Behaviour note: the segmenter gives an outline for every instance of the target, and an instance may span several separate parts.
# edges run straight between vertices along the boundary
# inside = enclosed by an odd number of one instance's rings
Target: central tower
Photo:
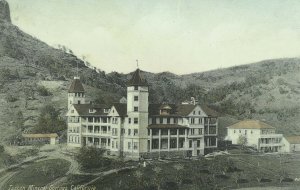
[[[147,131],[148,123],[148,98],[149,94],[148,89],[148,84],[146,80],[142,78],[140,69],[137,69],[133,74],[131,79],[128,81],[127,90],[127,113],[128,117],[126,122],[127,134],[125,136],[127,143],[127,150],[126,150],[128,154],[134,157],[140,157],[142,154],[147,152],[147,148],[148,130]],[[126,143],[125,146],[126,148]]]

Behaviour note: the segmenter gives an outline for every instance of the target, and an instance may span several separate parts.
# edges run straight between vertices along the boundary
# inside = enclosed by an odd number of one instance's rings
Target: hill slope
[[[51,103],[61,110],[62,116],[66,110],[67,89],[76,71],[77,64],[80,70],[80,76],[87,89],[89,99],[102,103],[111,103],[126,95],[126,83],[131,75],[114,72],[107,74],[101,70],[87,67],[85,62],[79,59],[69,51],[62,49],[56,49],[25,33],[11,23],[8,4],[4,0],[0,0],[0,119],[0,140],[16,133],[18,120],[17,113],[22,112],[27,128],[34,126],[41,107],[46,104]],[[201,103],[205,103],[217,110],[225,116],[222,120],[221,126],[225,127],[237,119],[252,118],[264,120],[277,127],[279,131],[288,134],[300,134],[300,60],[297,58],[268,60],[257,63],[200,73],[195,73],[187,75],[178,75],[167,72],[157,73],[142,72],[150,84],[150,102],[167,102],[178,103],[188,99],[192,96],[197,98]],[[38,86],[44,86],[53,94],[45,96],[40,95]]]

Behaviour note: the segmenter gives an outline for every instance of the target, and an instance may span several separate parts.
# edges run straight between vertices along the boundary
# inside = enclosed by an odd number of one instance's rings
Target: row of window
[[[79,127],[69,127],[68,130],[68,132],[75,133],[79,133]]]
[[[79,136],[71,136],[73,135],[69,136],[68,142],[69,141],[71,143],[79,143]]]
[[[139,119],[137,118],[133,118],[133,124],[138,124]],[[128,123],[131,124],[132,122],[132,118],[128,118]]]
[[[128,150],[132,150],[130,149],[137,150],[138,148],[138,142],[135,142],[131,143],[133,142],[128,142],[127,147]]]
[[[79,117],[75,116],[73,117],[68,117],[68,122],[71,123],[79,123],[80,119]]]
[[[247,135],[248,131],[246,130],[244,130],[244,134]],[[241,135],[242,131],[242,130],[238,130],[238,131]],[[254,131],[250,130],[250,133],[253,134],[253,132]],[[234,129],[234,133],[237,133],[236,129],[235,131]]]
[[[113,141],[112,139],[111,144],[113,149],[116,148],[114,149],[118,149],[118,141]]]
[[[68,95],[69,97],[73,97],[75,94],[75,97],[84,97],[84,93],[69,93]]]
[[[93,133],[97,133],[106,134],[109,132],[110,132],[111,129],[110,126],[88,126],[87,128],[87,132],[86,130],[86,126],[83,126],[83,132]]]

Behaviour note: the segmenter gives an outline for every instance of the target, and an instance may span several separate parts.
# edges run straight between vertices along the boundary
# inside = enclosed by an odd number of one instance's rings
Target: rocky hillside
[[[22,31],[16,26],[11,23],[8,4],[5,0],[0,0],[0,132],[0,141],[20,131],[18,127],[18,119],[22,113],[25,123],[25,131],[35,125],[37,117],[42,106],[46,104],[53,104],[60,110],[62,115],[66,110],[66,91],[75,73],[78,64],[80,76],[88,91],[88,98],[100,103],[111,103],[126,95],[126,82],[131,74],[122,74],[115,72],[107,74],[99,69],[88,67],[86,62],[81,60],[64,48],[56,49]],[[257,63],[200,73],[195,73],[187,75],[176,75],[168,72],[156,73],[142,72],[150,84],[150,102],[167,102],[178,103],[188,99],[192,96],[197,98],[201,103],[205,103],[214,108],[224,115],[220,123],[222,127],[229,125],[237,119],[252,118],[264,120],[277,127],[279,131],[288,134],[300,134],[300,59],[296,58],[286,59],[268,60]],[[49,93],[41,91],[44,86]]]

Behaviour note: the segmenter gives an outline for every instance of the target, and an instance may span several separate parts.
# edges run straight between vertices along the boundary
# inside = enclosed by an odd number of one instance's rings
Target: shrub
[[[18,98],[17,97],[10,94],[7,94],[5,98],[7,102],[14,102],[18,100]]]
[[[37,89],[38,94],[41,96],[47,96],[52,95],[51,92],[49,92],[47,88],[43,86],[38,86]]]
[[[5,150],[3,145],[0,145],[0,154],[2,154]]]
[[[110,165],[110,160],[107,159],[103,157],[105,150],[100,148],[92,147],[84,147],[80,148],[79,152],[76,158],[81,167],[84,169],[99,168],[99,167],[108,166]]]

